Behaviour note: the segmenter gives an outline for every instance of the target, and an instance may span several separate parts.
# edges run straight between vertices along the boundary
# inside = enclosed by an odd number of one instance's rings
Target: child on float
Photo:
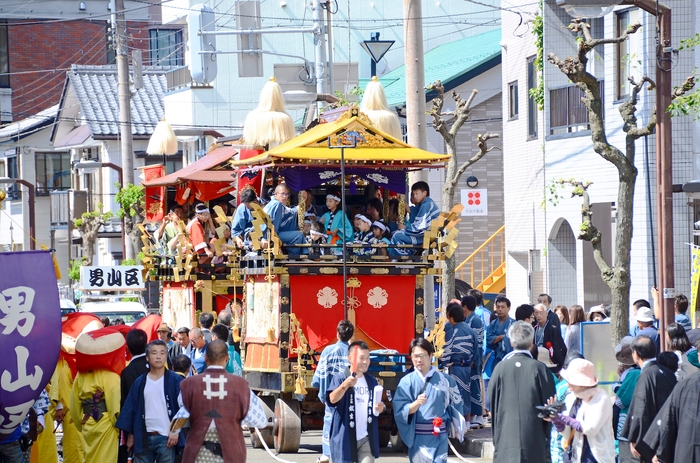
[[[373,236],[369,243],[382,246],[384,247],[389,245],[390,241],[389,237],[390,233],[388,228],[382,221],[376,221],[372,223],[371,229]],[[387,255],[387,250],[384,248],[380,248],[376,250],[376,255]]]

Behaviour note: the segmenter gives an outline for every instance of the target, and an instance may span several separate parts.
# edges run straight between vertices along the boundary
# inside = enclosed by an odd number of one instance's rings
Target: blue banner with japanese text
[[[57,281],[51,253],[47,251],[27,251],[11,253],[0,253],[0,268],[4,269],[0,282],[0,360],[0,441],[3,434],[9,434],[21,424],[40,393],[50,380],[58,362],[61,338],[61,313]]]

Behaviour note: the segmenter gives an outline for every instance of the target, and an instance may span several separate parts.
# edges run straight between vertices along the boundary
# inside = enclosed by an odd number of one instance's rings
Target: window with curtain
[[[150,47],[150,65],[167,66],[182,66],[184,63],[183,57],[184,53],[183,36],[182,30],[176,29],[149,29]]]
[[[71,185],[71,176],[70,153],[35,153],[36,179],[35,187],[37,195],[47,195],[54,190],[68,190]]]

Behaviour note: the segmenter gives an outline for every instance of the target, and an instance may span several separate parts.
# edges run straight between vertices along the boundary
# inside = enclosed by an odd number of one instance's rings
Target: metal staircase
[[[506,285],[505,252],[505,224],[483,243],[462,262],[455,268],[455,276],[463,281],[467,282],[471,287],[477,289],[483,293],[497,293],[501,292],[505,289]]]

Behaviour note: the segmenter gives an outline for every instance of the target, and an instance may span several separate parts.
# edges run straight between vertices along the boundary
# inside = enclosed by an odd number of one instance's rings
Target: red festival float
[[[244,360],[244,374],[252,389],[260,393],[275,426],[262,434],[280,452],[295,452],[299,449],[300,431],[323,428],[323,406],[310,384],[319,354],[325,346],[336,341],[336,325],[345,317],[356,326],[355,339],[364,339],[375,353],[371,371],[389,392],[394,390],[405,369],[402,355],[414,337],[424,335],[424,299],[434,296],[432,290],[424,292],[425,275],[440,274],[438,262],[454,252],[459,210],[442,213],[418,245],[399,245],[412,249],[409,254],[398,257],[384,255],[379,246],[356,245],[351,242],[330,244],[326,245],[327,253],[320,253],[321,246],[306,244],[283,246],[271,220],[259,205],[253,204],[253,230],[250,234],[250,249],[233,251],[224,263],[198,266],[184,238],[178,252],[169,262],[152,253],[148,272],[164,284],[164,320],[172,325],[191,325],[195,310],[214,311],[233,298],[243,300],[241,349]],[[390,199],[398,199],[398,217],[406,217],[407,173],[412,170],[442,167],[448,156],[414,148],[374,127],[368,117],[356,108],[352,108],[335,121],[321,124],[286,142],[251,157],[229,162],[239,177],[254,174],[261,177],[261,191],[284,182],[293,193],[308,190],[319,205],[324,202],[328,191],[345,189],[344,209],[351,218],[373,191],[380,192],[384,205],[383,216],[388,219]],[[390,408],[379,419],[382,444],[386,445],[395,429]],[[302,231],[307,205],[301,199],[298,209],[298,226]],[[228,219],[217,210],[213,214],[221,230]],[[173,291],[184,284],[192,293],[185,295]],[[300,248],[300,254],[288,253],[292,246]],[[261,443],[253,435],[253,444],[258,447]]]

